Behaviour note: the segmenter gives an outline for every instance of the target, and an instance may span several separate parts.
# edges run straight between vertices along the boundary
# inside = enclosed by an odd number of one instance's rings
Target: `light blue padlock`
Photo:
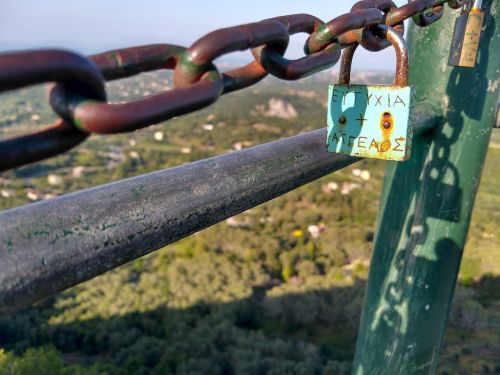
[[[327,150],[331,152],[367,158],[401,161],[408,159],[410,155],[413,130],[413,120],[412,113],[414,98],[413,88],[408,85],[408,53],[406,43],[401,35],[389,26],[379,25],[380,29],[395,48],[397,57],[396,74],[394,85],[350,85],[350,73],[352,60],[357,44],[347,48],[343,54],[339,79],[339,84],[329,85],[327,127]]]

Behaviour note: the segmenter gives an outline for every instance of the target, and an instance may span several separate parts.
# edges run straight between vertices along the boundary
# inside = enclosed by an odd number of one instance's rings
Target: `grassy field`
[[[464,256],[460,273],[460,278],[464,281],[480,278],[484,274],[500,275],[500,233],[499,229],[500,225],[500,179],[498,178],[500,174],[500,131],[494,130],[491,139],[486,162],[483,169],[483,174],[472,218],[468,242],[465,249]]]

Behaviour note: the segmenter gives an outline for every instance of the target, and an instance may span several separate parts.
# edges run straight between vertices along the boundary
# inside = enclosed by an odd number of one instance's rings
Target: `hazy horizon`
[[[291,4],[283,1],[269,2],[258,0],[251,4],[243,3],[236,5],[226,0],[210,4],[196,0],[188,0],[177,3],[168,3],[157,0],[149,0],[146,5],[141,5],[131,0],[125,0],[118,3],[96,0],[65,2],[61,0],[48,0],[40,3],[29,0],[19,0],[3,4],[0,19],[0,52],[42,48],[64,48],[87,55],[102,52],[107,50],[145,44],[168,43],[188,46],[205,34],[216,29],[260,20],[281,15],[299,13],[308,13],[327,21],[349,11],[355,0],[341,0],[333,6],[326,2],[312,2],[298,0]],[[395,66],[394,52],[389,48],[375,54],[359,48],[353,63],[353,70],[367,69],[385,71],[393,70]],[[303,33],[292,36],[286,57],[297,58],[303,56],[302,48],[307,35]],[[251,61],[251,54],[247,51],[227,55],[220,61],[231,62]],[[398,4],[405,3],[399,0]]]

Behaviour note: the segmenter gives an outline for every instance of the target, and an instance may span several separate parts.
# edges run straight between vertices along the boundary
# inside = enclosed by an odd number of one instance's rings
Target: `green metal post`
[[[433,25],[424,29],[413,27],[409,33],[410,65],[410,80],[416,89],[418,103],[437,113],[443,120],[434,131],[414,137],[411,160],[403,163],[388,162],[381,203],[378,227],[359,331],[353,370],[355,375],[380,374],[434,374],[438,363],[439,352],[453,295],[473,207],[499,98],[500,76],[500,34],[497,26],[500,20],[499,1],[485,0],[482,5],[485,15],[476,68],[448,68],[447,62],[454,22],[459,13],[448,8],[444,17]]]

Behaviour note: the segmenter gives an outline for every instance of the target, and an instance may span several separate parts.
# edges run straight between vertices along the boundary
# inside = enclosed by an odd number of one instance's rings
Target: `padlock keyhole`
[[[385,129],[389,129],[391,126],[391,114],[388,112],[384,112],[383,117],[383,122],[382,124]]]
[[[383,129],[383,130],[388,131],[392,128],[394,120],[391,113],[387,111],[383,113],[381,117],[380,124]]]

